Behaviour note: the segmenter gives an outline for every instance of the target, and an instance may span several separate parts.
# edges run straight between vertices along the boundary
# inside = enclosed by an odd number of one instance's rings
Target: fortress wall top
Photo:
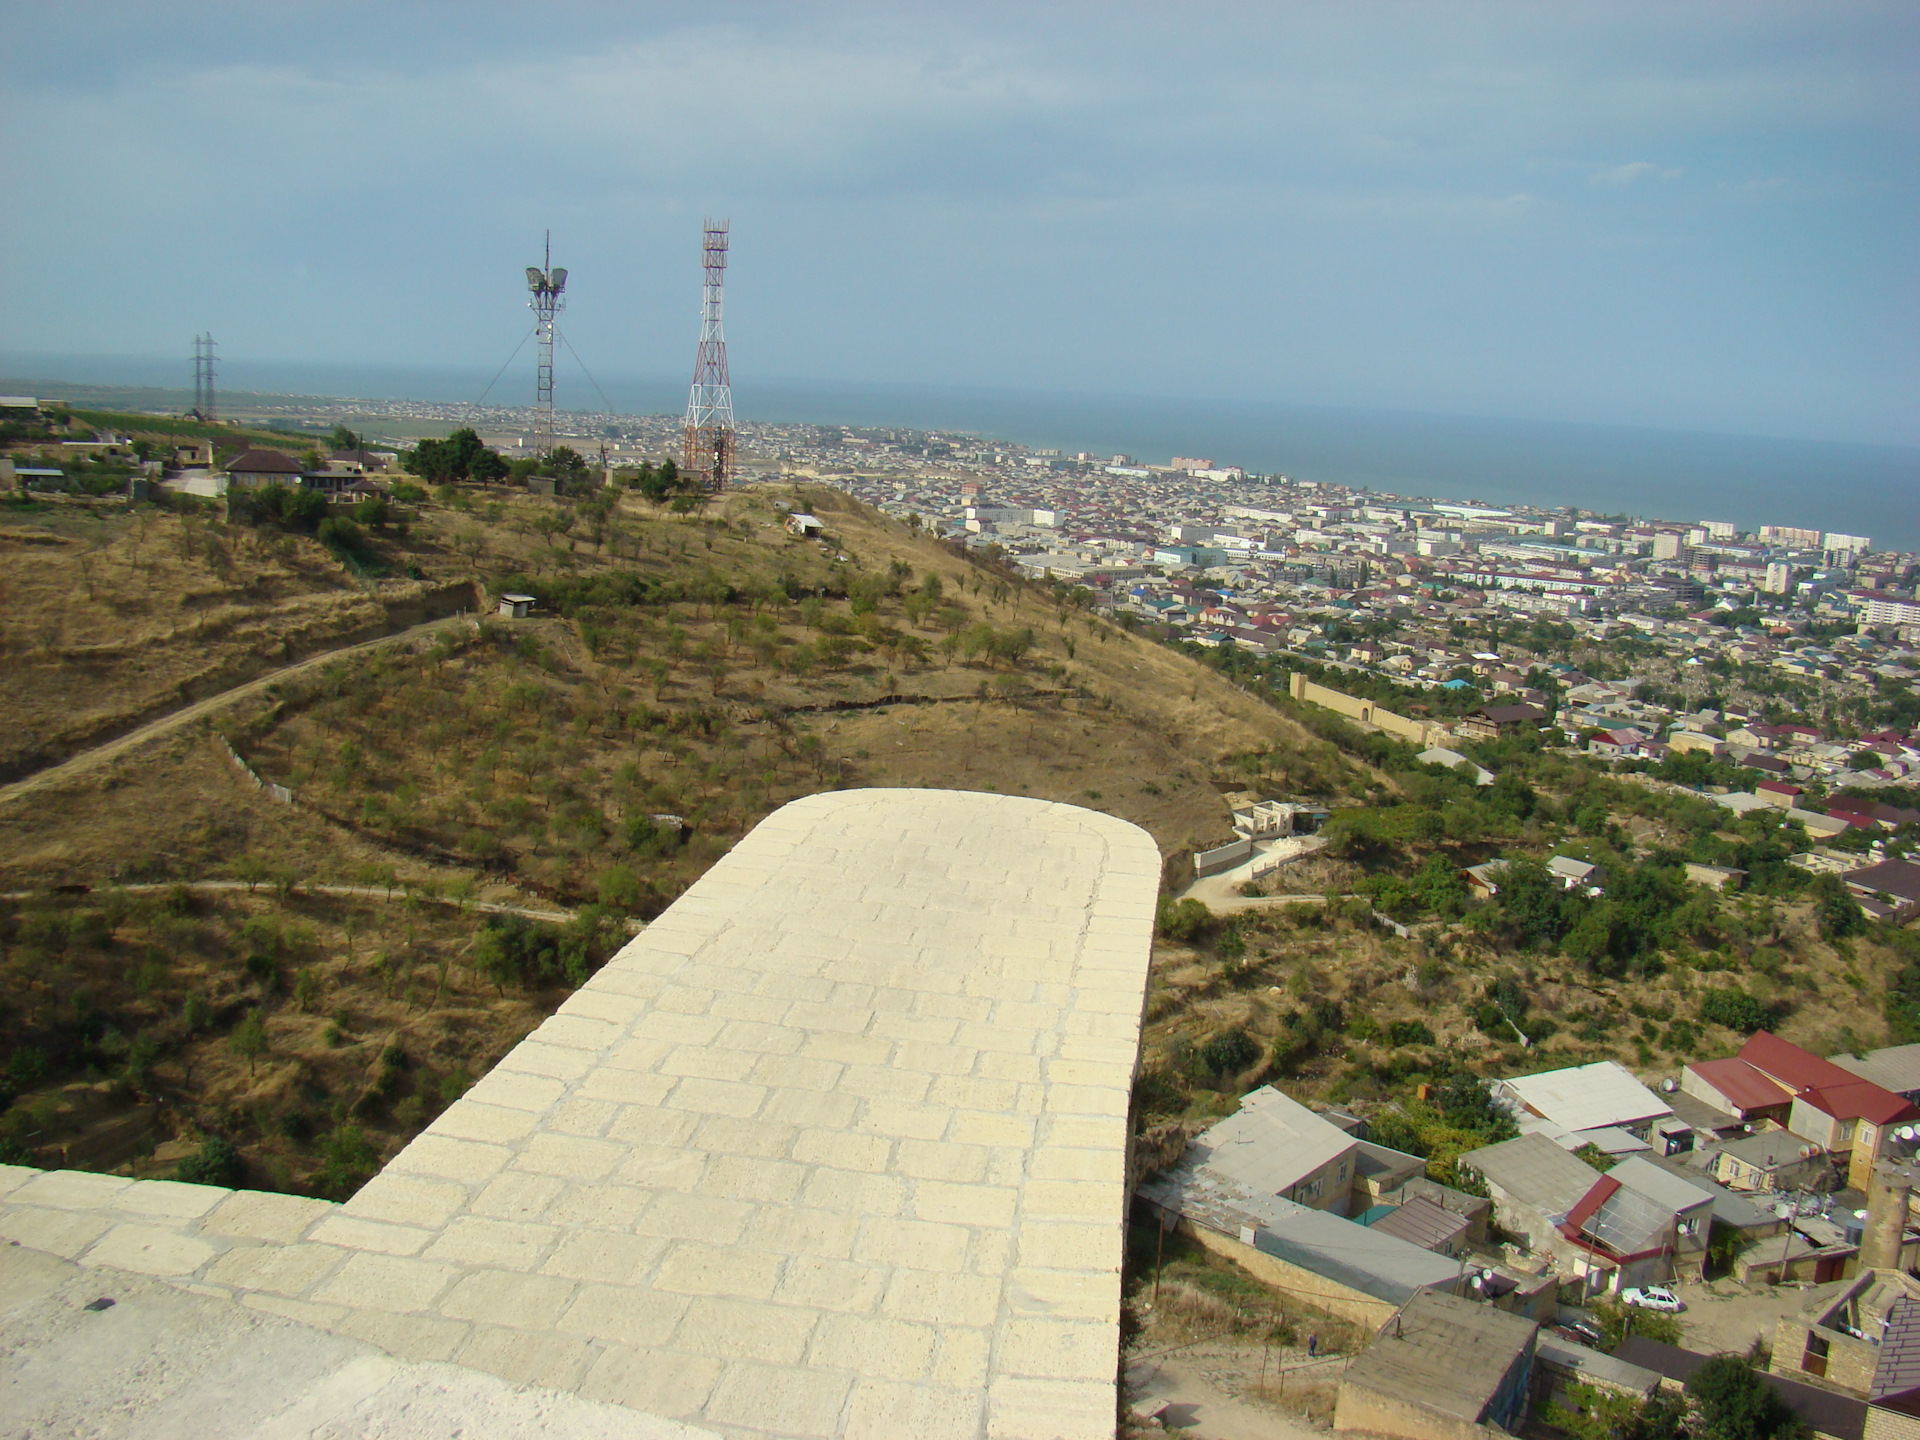
[[[737,1436],[1099,1437],[1113,1434],[1128,1115],[1161,860],[1144,831],[1100,813],[1028,799],[937,791],[867,790],[810,796],[769,817],[344,1205],[107,1177],[14,1172],[0,1183],[0,1235],[87,1262],[145,1271],[371,1342],[406,1358],[456,1363]]]

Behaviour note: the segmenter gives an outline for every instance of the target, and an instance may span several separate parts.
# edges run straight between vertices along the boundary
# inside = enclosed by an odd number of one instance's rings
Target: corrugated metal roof
[[[1435,1251],[1458,1238],[1469,1227],[1466,1219],[1424,1198],[1416,1197],[1376,1220],[1372,1228],[1381,1233],[1391,1234],[1429,1251]]]
[[[1739,1051],[1737,1056],[1790,1090],[1796,1092],[1809,1087],[1853,1083],[1857,1078],[1828,1061],[1763,1029],[1750,1036]]]
[[[1239,1237],[1243,1229],[1252,1229],[1257,1249],[1367,1295],[1398,1305],[1426,1288],[1451,1286],[1459,1279],[1459,1264],[1377,1229],[1244,1187],[1210,1166],[1189,1162],[1140,1186],[1135,1193],[1154,1204],[1219,1233]]]
[[[1748,1061],[1735,1057],[1690,1063],[1686,1068],[1697,1075],[1738,1110],[1744,1112],[1784,1105],[1790,1102],[1792,1094]]]
[[[1620,1184],[1666,1207],[1670,1213],[1676,1214],[1712,1202],[1713,1197],[1704,1186],[1674,1174],[1643,1157],[1636,1156],[1620,1162],[1608,1174]]]
[[[1920,1090],[1920,1044],[1909,1044],[1871,1051],[1863,1055],[1842,1054],[1829,1057],[1836,1066],[1893,1092],[1899,1093]]]
[[[1519,1202],[1547,1216],[1564,1216],[1592,1187],[1596,1172],[1545,1136],[1536,1133],[1463,1154],[1458,1163],[1471,1168]]]
[[[1239,1111],[1193,1139],[1191,1153],[1197,1163],[1204,1163],[1253,1191],[1279,1195],[1356,1146],[1349,1134],[1271,1086],[1262,1086],[1244,1097]]]
[[[1662,1157],[1646,1159],[1646,1163],[1673,1175],[1685,1183],[1708,1193],[1713,1199],[1713,1216],[1715,1220],[1738,1229],[1745,1229],[1767,1224],[1778,1220],[1771,1211],[1756,1203],[1753,1198],[1733,1191],[1677,1160]]]
[[[1616,1061],[1604,1061],[1502,1080],[1499,1086],[1542,1117],[1576,1131],[1608,1126],[1626,1126],[1671,1114],[1671,1108]]]

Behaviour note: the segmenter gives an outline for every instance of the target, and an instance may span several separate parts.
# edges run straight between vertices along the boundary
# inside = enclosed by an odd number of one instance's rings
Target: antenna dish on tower
[[[527,266],[526,275],[531,297],[529,304],[536,314],[536,332],[538,339],[534,446],[536,453],[543,458],[552,452],[554,437],[554,403],[553,346],[557,313],[565,306],[562,296],[567,270],[551,267],[549,231],[544,256],[545,268]]]

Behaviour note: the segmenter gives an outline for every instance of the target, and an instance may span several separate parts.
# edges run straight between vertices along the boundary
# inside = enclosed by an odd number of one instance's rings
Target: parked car
[[[1594,1327],[1583,1324],[1562,1325],[1549,1326],[1550,1332],[1562,1339],[1587,1348],[1602,1348],[1604,1343],[1603,1335]]]
[[[1622,1291],[1620,1297],[1623,1303],[1629,1306],[1667,1313],[1678,1313],[1684,1310],[1684,1305],[1671,1291],[1663,1287],[1647,1287],[1643,1288],[1630,1288]]]

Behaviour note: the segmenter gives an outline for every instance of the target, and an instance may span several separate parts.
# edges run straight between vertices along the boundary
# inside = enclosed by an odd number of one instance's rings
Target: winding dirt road
[[[348,656],[391,646],[432,633],[472,623],[471,617],[456,615],[418,624],[391,634],[318,653],[191,704],[0,788],[0,806],[98,769],[118,757],[214,713],[236,701],[260,693],[276,683]]]

